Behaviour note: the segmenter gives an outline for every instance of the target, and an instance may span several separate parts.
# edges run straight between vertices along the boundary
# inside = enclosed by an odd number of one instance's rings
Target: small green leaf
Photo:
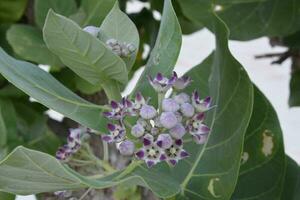
[[[110,12],[106,17],[101,25],[100,30],[100,37],[101,39],[104,43],[109,39],[113,38],[121,42],[124,42],[129,43],[134,45],[137,50],[138,49],[139,46],[139,34],[137,29],[133,22],[132,22],[128,16],[119,9],[118,3],[117,2]],[[123,59],[127,66],[129,72],[131,68],[135,61],[137,54],[138,51],[136,50],[129,58],[123,58]]]
[[[35,0],[34,8],[35,14],[35,21],[37,25],[41,28],[43,28],[43,27],[47,14],[50,9],[54,10],[55,12],[68,17],[69,16],[77,11],[77,8],[75,0]]]
[[[43,32],[45,41],[50,50],[58,56],[65,65],[66,65],[81,77],[92,84],[101,84],[107,81],[115,80],[122,84],[126,84],[128,80],[128,73],[125,64],[120,57],[117,56],[104,45],[99,39],[84,31],[76,24],[72,21],[60,15],[56,14],[52,11],[49,11],[45,24]]]
[[[112,8],[116,1],[117,0],[86,0],[82,1],[82,8],[86,14],[86,16],[82,23],[83,28],[84,27],[88,25],[100,26],[102,22]]]
[[[29,63],[16,60],[8,55],[0,48],[0,71],[4,77],[5,77],[12,83],[17,87],[44,105],[63,114],[68,117],[88,127],[92,128],[96,130],[103,130],[105,121],[100,114],[102,111],[102,106],[92,104],[81,98],[72,92],[60,83],[49,74],[41,69],[34,65]]]
[[[19,20],[23,14],[26,8],[27,4],[27,0],[1,0],[0,3],[0,23],[7,23],[14,22]]]
[[[247,199],[257,200],[276,199],[281,195],[285,172],[285,157],[282,132],[280,126],[280,124],[275,111],[271,104],[257,88],[254,89],[254,104],[253,111],[250,122],[245,137],[244,147],[242,155],[238,182],[232,198],[236,200]]]
[[[147,76],[155,76],[159,72],[165,75],[169,76],[172,72],[176,63],[180,50],[181,46],[182,38],[180,26],[178,21],[174,10],[172,6],[171,0],[165,0],[163,12],[159,31],[154,48],[152,49],[150,57],[142,74],[135,88],[135,92],[139,91],[143,92],[143,96],[151,97],[151,102],[155,104],[157,100],[156,94],[150,85],[148,81]]]
[[[12,25],[7,32],[7,39],[9,43],[12,47],[15,53],[22,58],[29,61],[39,64],[46,64],[54,66],[61,66],[63,65],[57,56],[52,53],[47,47],[43,39],[42,32],[36,28],[31,26],[25,25]]]

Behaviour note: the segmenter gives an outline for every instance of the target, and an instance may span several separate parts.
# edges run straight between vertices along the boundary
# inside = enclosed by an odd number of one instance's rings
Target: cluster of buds
[[[190,77],[180,77],[174,72],[171,78],[168,78],[159,73],[153,78],[149,77],[149,82],[159,96],[163,96],[165,98],[160,99],[158,109],[149,104],[149,99],[145,99],[139,91],[136,95],[135,100],[132,101],[127,98],[123,98],[121,102],[111,101],[111,111],[103,114],[112,121],[107,126],[109,134],[101,136],[103,140],[110,143],[115,142],[121,154],[128,156],[134,155],[139,159],[144,160],[149,168],[160,162],[165,161],[171,166],[177,165],[178,161],[189,156],[189,153],[183,148],[184,144],[183,137],[190,135],[197,144],[202,144],[206,142],[210,128],[203,123],[206,111],[210,110],[211,100],[210,96],[201,100],[197,91],[194,91],[191,96],[180,91],[186,88],[191,82]],[[133,125],[128,122],[126,117],[134,117],[135,121]],[[173,92],[170,97],[165,97],[168,90],[172,88]],[[143,146],[137,150],[137,146]]]
[[[107,47],[112,50],[112,52],[121,57],[122,57],[126,58],[131,56],[136,50],[136,48],[133,44],[124,42],[121,42],[115,39],[110,39],[106,41],[106,43]]]
[[[59,148],[56,153],[56,157],[58,160],[65,161],[67,160],[80,149],[82,143],[83,137],[87,131],[88,130],[82,127],[80,127],[78,128],[69,130],[69,135],[67,139],[67,144],[64,145]]]
[[[135,45],[131,44],[132,43],[121,42],[115,39],[108,39],[106,42],[107,47],[115,54],[121,57],[126,58],[130,57],[136,50],[136,49]],[[93,26],[86,26],[88,27],[84,27],[83,30],[84,31],[88,33],[97,38],[99,37],[100,32],[100,28]]]

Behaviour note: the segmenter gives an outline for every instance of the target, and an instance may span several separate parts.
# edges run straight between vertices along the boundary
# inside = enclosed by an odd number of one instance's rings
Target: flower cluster
[[[186,88],[191,82],[190,77],[180,77],[174,72],[170,79],[159,73],[153,78],[149,76],[149,81],[151,85],[158,94],[158,96],[163,96],[163,99],[159,98],[158,107],[156,109],[153,105],[149,104],[149,100],[144,98],[141,93],[137,93],[134,101],[132,101],[127,98],[123,98],[121,102],[111,101],[111,112],[104,112],[104,116],[113,121],[107,125],[110,134],[102,135],[102,139],[110,143],[115,142],[121,154],[129,156],[134,154],[138,159],[144,160],[149,168],[160,162],[165,161],[172,166],[176,165],[179,160],[189,156],[188,152],[183,148],[184,144],[183,139],[184,135],[191,135],[194,140],[197,144],[202,144],[206,142],[210,128],[203,123],[205,115],[204,112],[208,111],[211,107],[211,98],[200,99],[199,92],[195,91],[190,95],[179,91]],[[126,116],[133,117],[137,120],[133,125],[128,122]],[[173,92],[170,97],[166,97],[166,92],[172,88]],[[143,146],[137,150],[135,146]]]
[[[68,160],[68,158],[77,152],[80,148],[82,143],[82,139],[85,133],[87,133],[87,129],[82,128],[84,127],[80,127],[78,128],[69,130],[69,135],[67,139],[67,144],[64,145],[59,148],[56,153],[56,158],[59,160],[64,161]]]
[[[126,58],[130,57],[136,50],[136,49],[135,45],[131,44],[132,43],[121,42],[115,39],[108,39],[106,42],[107,47],[115,54],[121,57]],[[100,32],[100,28],[93,26],[87,26],[83,28],[83,32],[84,31],[88,33],[97,38],[99,37]]]
[[[132,53],[134,53],[136,51],[136,47],[132,44],[131,43],[127,43],[123,42],[123,43],[115,39],[110,39],[106,41],[106,43],[107,47],[112,50],[115,54],[121,57],[130,57]]]

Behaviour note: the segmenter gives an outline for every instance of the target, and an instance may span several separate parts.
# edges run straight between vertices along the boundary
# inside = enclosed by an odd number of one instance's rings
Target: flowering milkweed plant
[[[261,200],[275,199],[290,200],[299,199],[299,166],[285,154],[281,128],[275,111],[270,103],[257,87],[253,85],[242,65],[233,57],[228,47],[228,38],[244,40],[266,35],[283,36],[296,33],[296,25],[277,28],[272,20],[291,4],[290,0],[277,2],[273,12],[256,13],[259,10],[267,10],[273,0],[244,2],[229,0],[225,2],[217,1],[172,0],[150,1],[140,12],[125,14],[127,1],[105,0],[39,0],[31,1],[0,1],[0,200],[15,199],[16,195],[28,195],[35,194],[37,199],[57,199],[80,200],[95,199],[137,200],[144,199],[237,200],[246,199]],[[215,49],[204,61],[183,73],[179,73],[175,66],[181,48],[182,36],[204,28],[208,28],[215,34]],[[254,28],[244,26],[253,21],[257,22]],[[240,9],[246,18],[240,21]],[[293,19],[297,19],[295,12],[289,12]],[[281,41],[290,41],[290,36]],[[272,25],[259,24],[263,21]],[[289,25],[295,22],[289,18]],[[139,69],[142,73],[135,73]]]

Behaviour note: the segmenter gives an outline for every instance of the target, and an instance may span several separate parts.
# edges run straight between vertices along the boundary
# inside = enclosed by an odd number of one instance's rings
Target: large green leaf
[[[102,107],[97,105],[92,104],[81,98],[69,90],[55,79],[48,73],[34,65],[29,63],[16,60],[8,55],[0,48],[0,70],[1,74],[17,87],[19,88],[39,102],[52,109],[57,111],[74,120],[86,126],[100,131],[103,126],[104,121],[100,114]]]
[[[7,23],[14,22],[20,19],[24,12],[26,8],[27,2],[27,0],[1,0],[0,3],[0,23]]]
[[[170,0],[165,0],[165,2],[161,22],[159,32],[156,41],[155,45],[151,53],[150,57],[142,74],[136,86],[135,91],[142,91],[144,95],[152,98],[151,102],[155,103],[157,101],[155,93],[151,87],[148,82],[147,76],[155,76],[159,72],[165,75],[170,75],[172,72],[176,63],[180,50],[182,39],[180,26]]]
[[[213,8],[216,9],[219,15],[227,24],[231,32],[230,38],[240,40],[248,40],[264,36],[281,36],[290,34],[300,29],[299,13],[300,1],[290,0],[271,0],[252,2],[247,3],[243,2],[219,1],[215,5],[213,1],[207,0],[202,1],[194,0],[188,0],[182,1],[178,0],[178,3],[181,5],[182,11],[186,17],[193,21],[203,23],[208,27],[213,30],[211,26]]]
[[[35,14],[35,21],[37,25],[41,28],[43,27],[47,14],[50,8],[51,9],[55,11],[55,12],[68,17],[69,16],[77,11],[77,8],[75,0],[35,0],[34,8]]]
[[[85,0],[83,1],[82,2],[82,7],[84,11],[86,16],[82,23],[82,26],[92,25],[96,26],[100,26],[102,22],[106,16],[112,8],[116,1],[117,0]]]
[[[133,172],[128,174],[121,171],[96,179],[91,179],[80,175],[65,166],[53,157],[47,154],[22,147],[18,147],[5,159],[0,164],[0,191],[10,192],[11,193],[24,195],[70,189],[77,189],[86,187],[90,187],[99,189],[113,186],[125,182],[129,184],[139,184],[151,188],[156,195],[160,197],[167,197],[177,192],[177,183],[172,181],[172,177],[169,177],[157,171],[150,173],[147,168],[140,167]]]
[[[244,136],[252,112],[253,96],[253,90],[252,85],[244,69],[234,58],[229,51],[227,42],[228,38],[228,31],[224,23],[217,17],[214,18],[214,29],[216,36],[216,49],[212,60],[208,58],[203,65],[199,65],[186,74],[193,77],[194,81],[190,88],[197,89],[204,95],[209,93],[217,107],[214,111],[211,111],[207,121],[211,128],[211,132],[207,143],[203,147],[190,142],[184,146],[190,152],[191,156],[186,162],[182,162],[176,170],[176,167],[173,173],[181,180],[181,192],[182,198],[189,199],[229,199],[234,191],[235,186],[238,178],[238,172],[240,165],[240,160]],[[202,71],[210,69],[210,64],[212,68],[211,76],[209,79],[209,84],[205,86],[204,78],[201,77],[208,74]]]
[[[130,20],[128,16],[119,9],[118,3],[117,2],[110,12],[106,17],[101,25],[100,37],[103,42],[107,41],[107,40],[112,38],[116,39],[121,42],[124,42],[132,44],[136,47],[136,50],[139,46],[139,34],[136,27],[132,21]],[[131,68],[135,61],[137,54],[138,51],[136,51],[128,58],[123,58],[123,59],[127,66],[129,72]]]
[[[62,64],[58,57],[51,52],[47,47],[43,39],[42,32],[36,28],[31,26],[25,25],[12,25],[7,32],[7,39],[9,43],[12,47],[15,53],[22,58],[26,60],[34,62],[40,64],[46,64],[54,66],[61,66]]]
[[[44,34],[44,39],[49,49],[59,57],[63,63],[84,79],[93,84],[103,84],[108,81],[115,80],[123,84],[127,84],[128,78],[126,66],[122,59],[116,55],[105,46],[105,44],[90,34],[84,31],[76,24],[72,21],[60,15],[56,14],[52,11],[49,11],[45,24],[43,32]]]
[[[300,168],[297,163],[287,156],[286,160],[287,160],[286,170],[285,179],[283,190],[281,197],[281,200],[299,200],[300,198]]]
[[[250,123],[246,133],[239,177],[236,189],[232,197],[235,200],[243,199],[264,200],[270,200],[277,199],[281,194],[285,173],[285,155],[284,151],[282,133],[278,119],[275,110],[261,92],[256,88],[254,91],[254,105]]]

